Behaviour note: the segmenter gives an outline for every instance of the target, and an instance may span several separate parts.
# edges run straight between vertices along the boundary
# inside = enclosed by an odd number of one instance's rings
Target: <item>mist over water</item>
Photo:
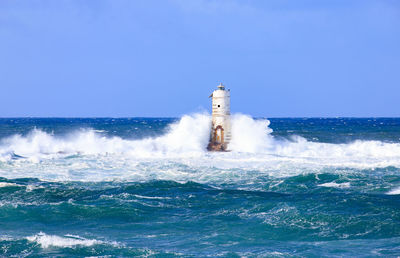
[[[209,140],[211,120],[209,114],[192,114],[176,119],[4,119],[0,120],[0,255],[111,255],[130,256],[134,255],[211,256],[249,255],[280,256],[359,255],[361,251],[368,255],[398,255],[400,243],[400,190],[400,119],[270,119],[255,119],[247,115],[237,114],[232,115],[232,138],[228,152],[209,152],[205,150]]]

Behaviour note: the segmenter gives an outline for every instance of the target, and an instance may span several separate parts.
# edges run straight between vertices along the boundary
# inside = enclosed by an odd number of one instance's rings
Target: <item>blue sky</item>
[[[260,117],[400,116],[400,0],[326,0],[322,1],[300,0],[219,1],[207,0],[43,0],[0,0],[0,117],[34,116],[81,117],[132,117],[136,116],[171,117],[210,109],[209,94],[221,81],[232,91],[232,112],[240,112]]]

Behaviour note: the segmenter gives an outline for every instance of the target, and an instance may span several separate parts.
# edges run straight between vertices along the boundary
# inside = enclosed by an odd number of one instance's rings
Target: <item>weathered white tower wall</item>
[[[226,90],[224,86],[220,84],[217,90],[214,91],[210,97],[212,97],[212,124],[210,142],[208,149],[216,151],[220,150],[221,151],[226,150],[229,143],[231,139],[231,132],[230,109],[230,90]]]

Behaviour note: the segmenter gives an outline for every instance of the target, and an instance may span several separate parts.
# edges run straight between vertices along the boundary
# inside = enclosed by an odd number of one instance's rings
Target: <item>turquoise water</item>
[[[242,115],[234,115],[232,123],[232,142],[228,153],[210,153],[205,151],[209,133],[209,115],[196,114],[177,119],[151,118],[107,119],[0,119],[0,256],[102,256],[221,257],[352,256],[400,256],[400,119],[391,118],[367,119],[255,119]]]

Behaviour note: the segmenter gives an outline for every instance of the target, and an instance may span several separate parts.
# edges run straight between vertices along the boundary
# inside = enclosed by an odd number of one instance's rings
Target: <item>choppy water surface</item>
[[[150,119],[146,118],[112,119],[0,119],[0,256],[58,256],[186,256],[190,257],[243,256],[399,256],[400,250],[400,119],[391,118],[367,119],[254,119],[244,115],[233,115],[231,151],[224,153],[210,153],[205,150],[209,136],[210,116],[203,114],[195,114],[176,119]]]

